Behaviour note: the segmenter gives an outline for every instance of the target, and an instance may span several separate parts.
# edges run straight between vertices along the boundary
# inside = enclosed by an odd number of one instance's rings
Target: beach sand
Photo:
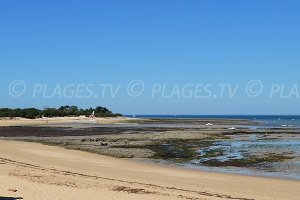
[[[52,118],[48,118],[28,119],[24,118],[6,119],[0,119],[0,127],[17,126],[59,126],[78,123],[79,124],[89,123],[94,124],[107,124],[124,123],[129,122],[135,120],[133,121],[141,120],[141,119],[122,117],[115,117],[99,118],[95,118],[91,119],[87,117],[56,117]]]
[[[86,152],[65,149],[60,147],[50,146],[35,143],[0,140],[0,199],[6,197],[21,198],[30,200],[65,199],[99,199],[103,200],[122,199],[129,199],[133,200],[138,199],[171,199],[234,199],[239,200],[258,199],[262,200],[267,199],[299,199],[300,193],[300,182],[298,181],[246,176],[228,174],[214,173],[143,163],[131,160],[119,159]]]

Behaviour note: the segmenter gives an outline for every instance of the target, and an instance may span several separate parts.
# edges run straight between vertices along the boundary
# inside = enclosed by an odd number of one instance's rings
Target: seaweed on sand
[[[200,156],[197,150],[204,147],[210,146],[213,142],[209,140],[189,139],[171,139],[169,140],[157,141],[150,144],[144,145],[132,145],[116,146],[119,148],[144,148],[152,150],[154,152],[154,156],[151,158],[156,159],[167,160],[180,163],[190,161],[194,159],[200,158]]]
[[[270,153],[262,156],[250,156],[245,158],[239,159],[234,159],[223,161],[218,160],[216,159],[212,159],[201,162],[202,165],[213,167],[222,167],[226,166],[237,167],[253,167],[257,166],[261,164],[267,163],[282,162],[288,159],[292,159],[294,157],[281,154]]]
[[[203,151],[203,155],[201,155],[201,158],[209,158],[222,156],[224,155],[224,151],[226,151],[222,148],[218,148],[214,149],[208,149]]]

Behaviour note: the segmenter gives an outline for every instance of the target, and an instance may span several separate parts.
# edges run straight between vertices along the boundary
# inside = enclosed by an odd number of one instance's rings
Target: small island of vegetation
[[[93,108],[83,109],[76,107],[78,106],[73,106],[65,105],[67,106],[62,106],[57,109],[58,108],[45,108],[41,110],[36,108],[23,108],[25,109],[18,108],[14,109],[8,108],[0,108],[0,118],[14,118],[18,117],[23,118],[33,119],[45,117],[55,117],[86,116],[90,116],[93,112],[95,117],[115,117],[122,116],[122,115],[118,113],[114,113],[105,107],[97,106],[99,107]]]

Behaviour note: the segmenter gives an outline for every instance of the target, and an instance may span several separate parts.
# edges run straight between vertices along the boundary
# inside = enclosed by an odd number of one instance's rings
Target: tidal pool
[[[225,172],[230,172],[253,175],[273,176],[287,178],[300,179],[300,136],[296,135],[283,134],[277,135],[250,134],[246,135],[231,136],[231,140],[226,140],[213,142],[210,146],[199,149],[198,152],[201,158],[193,160],[186,164],[187,167],[206,169]]]

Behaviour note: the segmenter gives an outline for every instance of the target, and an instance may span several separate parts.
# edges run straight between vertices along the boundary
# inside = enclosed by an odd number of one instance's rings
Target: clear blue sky
[[[300,71],[300,1],[296,0],[190,0],[153,0],[71,1],[57,0],[41,1],[1,0],[0,5],[0,65],[1,69],[0,92],[0,107],[33,107],[54,106],[65,104],[73,104],[83,107],[101,105],[106,106],[116,112],[127,114],[289,114],[300,114],[300,99],[295,97],[289,98],[269,98],[269,87],[274,83],[286,84],[287,89],[297,83],[300,87]],[[240,84],[242,88],[249,80],[259,80],[263,82],[265,91],[258,98],[250,98],[240,92],[233,98],[209,98],[205,99],[193,98],[151,98],[152,83],[166,84],[170,91],[174,85],[197,84]],[[50,88],[58,84],[65,85],[70,83],[79,84],[99,84],[104,83],[123,86],[116,97],[92,98],[32,98],[31,89],[38,83],[45,84]],[[134,98],[126,95],[126,85],[132,80],[142,80],[145,85],[145,91],[140,97]],[[22,96],[18,98],[11,97],[8,92],[9,84],[14,80],[24,80],[28,91]]]

